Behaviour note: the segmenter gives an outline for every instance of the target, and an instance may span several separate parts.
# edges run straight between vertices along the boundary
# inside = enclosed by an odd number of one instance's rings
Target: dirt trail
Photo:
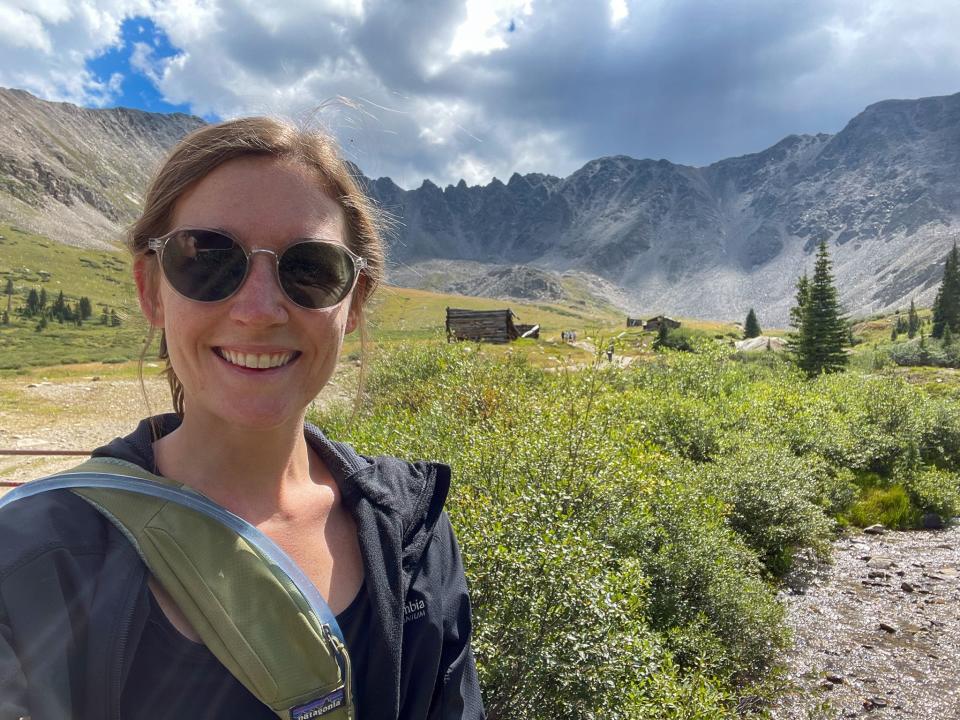
[[[139,380],[99,378],[96,366],[90,365],[91,375],[64,380],[47,381],[41,378],[9,377],[0,379],[0,449],[18,449],[91,450],[131,431],[148,412]],[[0,456],[0,480],[26,481],[77,465],[83,457]],[[350,402],[352,397],[348,389],[355,369],[345,362],[316,402]],[[172,408],[167,381],[154,375],[144,382],[152,413],[171,412]]]
[[[0,381],[0,390],[8,400],[0,411],[0,446],[4,449],[26,449],[90,450],[132,430],[140,418],[148,414],[139,381],[131,379],[101,379],[93,374],[86,377],[52,382],[34,378],[5,378]],[[78,464],[83,457],[54,457],[0,456],[0,479],[19,481],[32,479]],[[153,413],[167,412],[172,409],[165,380],[153,378],[144,382]]]

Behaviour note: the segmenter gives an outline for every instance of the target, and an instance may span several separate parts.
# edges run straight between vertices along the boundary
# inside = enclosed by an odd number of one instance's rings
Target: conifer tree
[[[790,324],[797,332],[789,334],[787,340],[787,350],[795,355],[799,350],[799,339],[803,323],[803,310],[806,305],[809,294],[809,281],[806,272],[798,278],[795,286],[796,290],[795,303],[790,310]]]
[[[898,337],[898,325],[894,323],[891,327],[890,341],[896,341]]]
[[[935,299],[933,307],[933,324],[931,335],[936,338],[942,338],[946,325],[950,326],[953,332],[960,331],[960,256],[956,243],[946,257],[943,278]]]
[[[12,278],[8,277],[6,281],[5,291],[4,291],[7,296],[7,306],[6,311],[9,315],[11,303],[12,297],[14,293],[14,286]]]
[[[31,317],[40,312],[40,308],[39,295],[35,289],[31,289],[28,294],[25,312],[26,317]]]
[[[942,339],[942,343],[944,348],[948,348],[952,345],[953,341],[953,336],[952,331],[948,323],[944,328]]]
[[[948,324],[953,332],[960,330],[960,255],[957,251],[957,244],[953,243],[953,248],[947,255],[947,260],[943,267],[943,279],[937,292],[937,296],[933,303],[933,330],[929,333],[936,338],[942,338],[944,329]]]
[[[79,299],[78,314],[82,320],[88,320],[92,315],[92,305],[90,300],[87,296],[83,296]]]
[[[808,284],[807,293],[802,312],[802,323],[798,336],[796,356],[799,366],[810,376],[842,370],[848,361],[844,349],[848,342],[848,330],[845,319],[841,314],[837,291],[833,283],[829,253],[826,243],[822,241],[818,248],[813,278]]]
[[[758,337],[761,333],[761,329],[758,322],[756,315],[753,308],[750,308],[746,317],[744,325],[744,338],[747,339]]]
[[[666,322],[661,322],[658,328],[657,336],[653,343],[653,349],[661,349],[667,346],[669,334],[669,328]]]
[[[42,311],[46,308],[47,302],[47,294],[45,288],[41,288],[39,295],[39,310]]]
[[[916,311],[914,300],[912,298],[910,308],[908,315],[907,328],[908,338],[914,338],[920,326],[920,322],[919,317]]]

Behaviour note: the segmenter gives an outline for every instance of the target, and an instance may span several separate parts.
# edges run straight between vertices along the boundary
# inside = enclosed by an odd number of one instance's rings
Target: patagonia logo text
[[[424,617],[426,614],[426,602],[422,599],[414,599],[405,603],[404,606],[403,619],[404,623]]]
[[[300,706],[292,708],[290,712],[292,720],[309,720],[313,718],[318,718],[343,706],[345,698],[345,688],[340,688],[323,697]]]

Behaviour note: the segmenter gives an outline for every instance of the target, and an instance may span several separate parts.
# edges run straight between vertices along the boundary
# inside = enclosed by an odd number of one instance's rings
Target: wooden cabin
[[[682,326],[680,322],[666,316],[659,315],[649,319],[644,323],[643,327],[645,331],[659,331],[660,325],[666,325],[668,329],[676,329]]]
[[[446,312],[446,330],[448,342],[464,340],[495,343],[507,343],[520,337],[522,333],[518,329],[513,320],[516,316],[509,308],[502,310],[481,311],[451,308],[447,307]]]

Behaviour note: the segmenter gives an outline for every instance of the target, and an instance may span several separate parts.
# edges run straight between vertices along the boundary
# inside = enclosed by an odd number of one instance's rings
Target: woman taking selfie
[[[281,614],[291,585],[258,565],[232,567],[258,554],[231,533],[232,552],[217,554],[214,541],[179,537],[179,514],[158,527],[156,506],[147,513],[69,489],[55,489],[11,502],[0,510],[0,720],[30,717],[34,720],[301,718],[479,718],[484,716],[470,643],[471,621],[465,580],[453,531],[442,508],[449,486],[449,470],[441,465],[362,456],[305,422],[306,409],[334,374],[344,335],[361,327],[364,306],[382,278],[383,246],[371,209],[328,137],[267,118],[248,118],[202,128],[179,143],[154,178],[129,239],[140,306],[151,326],[159,331],[176,413],[145,419],[131,434],[95,451],[92,468],[180,487],[246,521],[290,557],[336,620],[325,625],[303,611],[304,600],[290,600],[294,613]],[[322,681],[285,690],[314,651],[331,657],[333,685]],[[271,582],[283,600],[259,591]]]

